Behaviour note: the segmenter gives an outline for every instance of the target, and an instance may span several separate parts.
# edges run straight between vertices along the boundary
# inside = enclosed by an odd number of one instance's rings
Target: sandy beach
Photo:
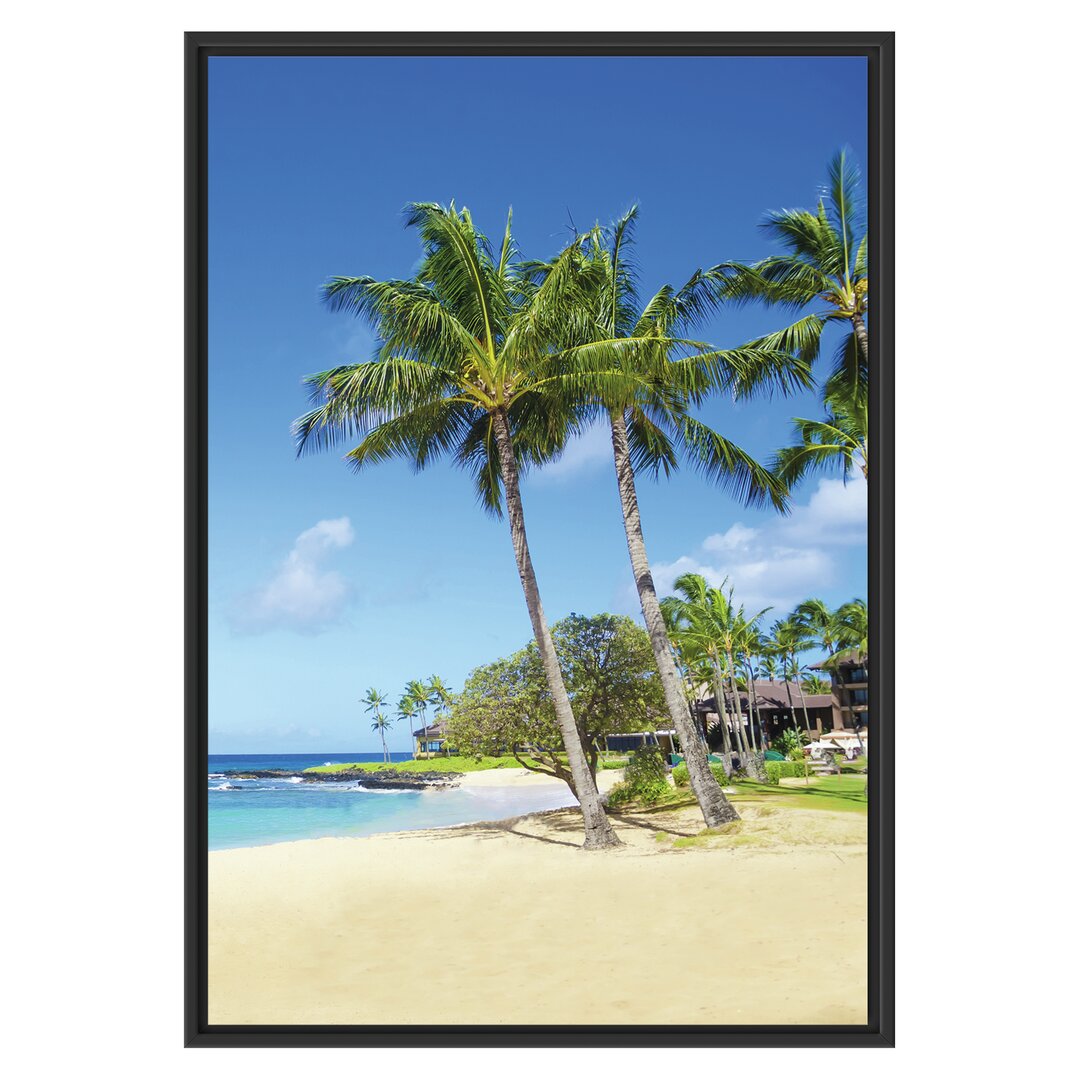
[[[322,839],[213,852],[209,856],[209,1023],[214,1024],[596,1023],[853,1024],[866,1023],[866,818],[856,813],[745,805],[742,822],[721,835],[704,835],[696,806],[612,815],[625,848],[603,853],[583,853],[578,811],[558,810],[508,821],[353,839]],[[469,783],[497,783],[493,773],[472,774]],[[547,783],[527,773],[515,783]]]

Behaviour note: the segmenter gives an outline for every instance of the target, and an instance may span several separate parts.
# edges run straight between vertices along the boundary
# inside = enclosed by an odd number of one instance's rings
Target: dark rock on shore
[[[267,770],[225,771],[222,775],[228,780],[285,779],[298,778],[306,783],[334,782],[355,782],[365,788],[393,790],[418,790],[436,788],[457,787],[463,774],[454,772],[401,772],[390,769],[381,769],[373,771],[357,770],[347,770],[329,773],[316,773],[290,770],[266,769]]]

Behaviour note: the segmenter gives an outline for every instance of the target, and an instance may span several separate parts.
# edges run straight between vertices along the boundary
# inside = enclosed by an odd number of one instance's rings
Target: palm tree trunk
[[[734,718],[734,723],[741,755],[743,759],[743,767],[745,770],[750,751],[743,725],[741,708],[735,675],[735,668],[733,656],[728,652],[728,664],[729,682],[731,687]]]
[[[730,776],[732,769],[732,747],[728,716],[724,700],[719,662],[714,659],[713,666],[713,687],[717,710],[720,723],[723,741],[723,750],[726,761],[726,770]]]
[[[797,733],[797,713],[795,709],[791,692],[791,684],[789,680],[787,670],[784,671],[786,691],[794,729]],[[807,731],[809,735],[809,726],[807,726]]]
[[[659,672],[669,715],[680,740],[692,790],[698,802],[707,826],[714,827],[738,819],[739,815],[728,801],[709,767],[707,748],[703,745],[696,725],[691,722],[689,705],[684,696],[647,558],[624,417],[622,413],[613,411],[611,415],[612,445],[628,550],[642,612]]]
[[[563,741],[584,821],[586,849],[610,848],[621,844],[607,818],[595,781],[590,773],[549,628],[546,622],[527,540],[516,462],[509,423],[504,410],[491,413],[506,501],[512,542],[520,578],[530,618]]]
[[[748,690],[748,707],[750,711],[750,720],[751,734],[755,735],[755,713],[757,718],[757,722],[761,735],[761,750],[764,751],[765,735],[764,729],[761,725],[760,712],[756,703],[756,692],[754,686],[753,670],[749,662],[746,667],[746,678]],[[759,748],[755,737],[755,750]]]
[[[805,693],[801,681],[797,675],[795,681],[800,694],[801,702],[808,733],[810,732],[810,720],[808,710],[805,699]]]
[[[854,313],[851,317],[851,321],[859,348],[864,362],[868,363],[869,346],[867,329],[864,321],[861,315]]]

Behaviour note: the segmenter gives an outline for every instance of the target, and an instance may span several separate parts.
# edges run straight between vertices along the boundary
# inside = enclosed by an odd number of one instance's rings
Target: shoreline
[[[433,1023],[699,1023],[861,1024],[866,1022],[866,817],[850,813],[741,804],[738,828],[703,836],[696,806],[611,814],[624,847],[608,852],[583,852],[579,811],[563,807],[495,821],[349,837],[303,840],[209,852],[209,1023],[410,1023],[420,1002]]]
[[[422,832],[439,832],[480,825],[495,825],[532,816],[577,809],[576,805],[560,807],[529,809],[499,818],[482,817],[443,825],[419,825],[414,828],[400,828],[361,834],[342,834],[273,840],[260,843],[208,848],[208,853],[243,851],[326,840],[357,840],[388,836],[407,836]],[[425,794],[462,788],[488,789],[502,788],[508,791],[518,791],[523,788],[556,790],[560,789],[568,798],[572,798],[569,788],[559,779],[537,774],[525,769],[504,768],[462,774],[460,783],[452,785],[433,785],[419,791]],[[597,776],[597,784],[601,794],[605,794],[624,776],[621,770],[601,770]]]

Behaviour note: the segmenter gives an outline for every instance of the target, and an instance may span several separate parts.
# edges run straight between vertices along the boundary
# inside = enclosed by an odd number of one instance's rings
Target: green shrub
[[[624,757],[604,757],[599,760],[597,765],[598,771],[609,770],[616,770],[624,768],[628,762],[628,758]]]
[[[624,780],[611,789],[608,798],[608,804],[618,806],[630,801],[651,804],[663,801],[670,797],[671,789],[667,781],[665,757],[657,746],[647,746],[634,751],[626,767]]]
[[[689,786],[689,772],[686,763],[682,762],[672,770],[672,777],[676,786],[682,788]],[[710,762],[710,769],[714,776],[721,785],[728,783],[729,779],[721,764]]]
[[[805,773],[804,761],[765,761],[765,770],[769,784],[779,784],[780,779],[791,777],[804,777]]]
[[[797,761],[804,757],[804,748],[808,740],[806,733],[791,729],[785,729],[774,741],[773,746],[782,752],[788,760]]]

